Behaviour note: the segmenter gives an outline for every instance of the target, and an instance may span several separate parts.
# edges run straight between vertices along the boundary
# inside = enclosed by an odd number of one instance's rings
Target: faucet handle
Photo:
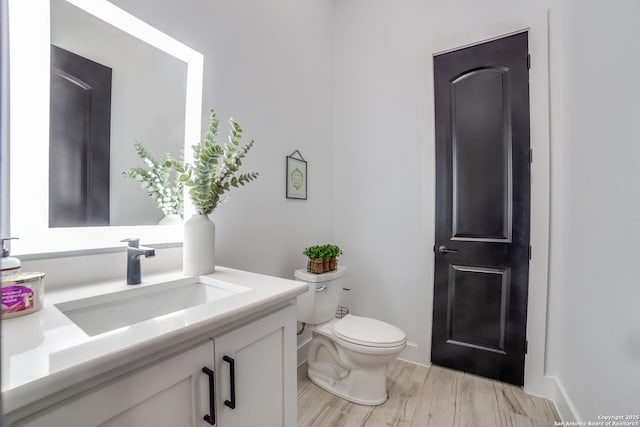
[[[128,247],[138,248],[140,239],[138,238],[127,238],[120,241],[123,242],[128,242]]]

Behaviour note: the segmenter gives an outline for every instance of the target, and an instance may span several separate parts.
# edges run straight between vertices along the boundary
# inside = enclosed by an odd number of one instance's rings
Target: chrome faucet
[[[149,257],[155,257],[155,250],[152,248],[139,246],[139,238],[129,238],[121,240],[121,242],[128,242],[127,253],[127,284],[132,285],[141,284],[141,273],[140,256]]]

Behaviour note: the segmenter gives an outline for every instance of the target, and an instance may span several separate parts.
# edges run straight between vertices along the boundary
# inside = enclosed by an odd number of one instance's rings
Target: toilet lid
[[[376,347],[391,347],[403,345],[406,341],[406,336],[402,330],[390,324],[374,319],[347,314],[345,317],[338,321],[333,326],[334,332],[337,337],[349,342],[365,346]]]

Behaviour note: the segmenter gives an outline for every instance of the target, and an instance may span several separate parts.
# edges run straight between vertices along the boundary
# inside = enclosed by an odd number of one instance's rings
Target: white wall
[[[430,349],[434,219],[429,205],[434,200],[433,147],[430,82],[426,79],[430,47],[436,41],[550,8],[551,148],[551,247],[547,358],[548,374],[558,377],[578,417],[588,420],[602,414],[637,412],[640,389],[640,289],[630,267],[638,264],[634,241],[639,237],[639,194],[630,183],[639,182],[640,172],[633,165],[640,149],[633,118],[640,116],[637,101],[640,89],[633,75],[639,64],[640,4],[632,0],[604,4],[593,1],[510,1],[504,0],[440,2],[419,1],[341,0],[334,3],[335,84],[334,89],[334,230],[345,249],[344,264],[349,265],[353,287],[349,304],[354,312],[387,320],[406,330],[409,341],[417,346],[411,357],[427,362]]]
[[[563,112],[551,118],[563,123],[562,132],[554,142],[564,147],[564,170],[556,172],[565,182],[564,200],[558,208],[559,224],[553,231],[564,245],[553,261],[562,265],[561,274],[552,275],[552,304],[551,328],[562,327],[560,337],[552,336],[548,357],[580,416],[587,421],[601,414],[637,414],[640,407],[640,289],[637,276],[638,255],[637,242],[640,238],[640,193],[634,184],[640,181],[637,159],[640,155],[640,134],[638,128],[640,85],[634,75],[640,64],[640,3],[632,0],[606,3],[575,1],[567,2],[568,16],[556,24],[563,37],[561,69],[555,71],[563,76],[551,90],[564,90],[566,97],[561,105],[553,105]]]

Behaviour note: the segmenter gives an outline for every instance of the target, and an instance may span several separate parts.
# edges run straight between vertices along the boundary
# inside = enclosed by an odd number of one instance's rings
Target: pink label
[[[27,309],[33,308],[33,303],[34,297],[33,290],[27,287],[21,286],[10,286],[2,288],[2,313],[10,313],[20,311]]]

